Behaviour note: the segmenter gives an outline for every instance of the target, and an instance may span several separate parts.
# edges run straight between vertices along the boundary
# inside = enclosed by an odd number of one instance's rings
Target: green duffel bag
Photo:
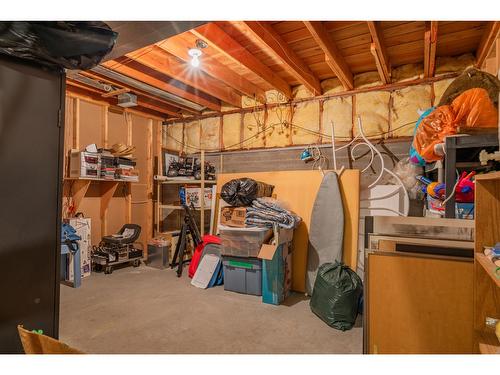
[[[341,262],[336,261],[335,263],[324,263],[319,267],[310,303],[311,310],[326,323],[332,327],[343,331],[351,329],[355,322],[358,313],[359,301],[363,290],[361,278],[347,266]]]

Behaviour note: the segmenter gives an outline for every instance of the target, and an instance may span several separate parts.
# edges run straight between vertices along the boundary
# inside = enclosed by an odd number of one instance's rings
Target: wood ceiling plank
[[[200,64],[199,69],[211,76],[223,82],[230,87],[250,97],[254,97],[263,104],[266,100],[265,91],[244,78],[219,62],[214,58],[203,51],[204,52],[200,59]],[[193,34],[193,40],[189,40],[187,35],[181,34],[158,43],[157,44],[158,47],[186,62],[190,62],[191,58],[188,53],[189,48],[193,48],[196,38]]]
[[[173,56],[167,53],[155,46],[143,48],[126,55],[126,57],[138,62],[155,70],[171,77],[208,94],[236,107],[241,108],[241,95],[237,93],[232,89],[224,85],[203,73],[195,69],[191,69],[190,65],[181,62]]]
[[[379,24],[374,21],[368,21],[367,24],[371,35],[372,41],[370,47],[370,51],[374,57],[377,68],[382,81],[386,84],[391,83],[391,67],[389,59],[385,45],[380,28]]]
[[[220,102],[214,98],[212,99],[190,92],[178,87],[167,81],[158,79],[149,75],[143,73],[139,68],[140,64],[124,64],[127,59],[121,58],[120,59],[108,61],[101,64],[105,67],[127,76],[143,82],[159,89],[166,91],[215,111],[220,112],[221,108]],[[126,60],[122,64],[121,60]]]
[[[344,87],[349,90],[354,88],[353,77],[352,73],[344,58],[339,50],[328,34],[321,21],[305,21],[304,23],[316,42],[325,54],[325,61],[339,79]]]
[[[494,21],[488,23],[482,38],[477,49],[476,58],[476,66],[480,68],[488,55],[497,37],[500,30],[500,21]]]
[[[172,108],[177,108],[177,110],[180,110],[194,114],[200,114],[200,112],[184,105],[163,99],[153,95],[145,91],[137,89],[136,88],[123,83],[120,81],[109,78],[102,75],[98,73],[91,71],[81,71],[80,74],[99,81],[116,86],[120,86],[126,88],[135,93],[148,98],[153,99],[163,104]]]
[[[283,64],[290,72],[298,80],[310,91],[315,95],[321,95],[321,86],[319,80],[314,74],[295,53],[273,28],[268,23],[257,21],[245,21],[241,23],[252,35],[258,41],[278,58],[280,59]]]
[[[426,24],[426,29],[424,39],[424,77],[426,78],[434,76],[436,63],[436,51],[437,45],[438,25],[438,21],[431,21]]]
[[[202,39],[227,56],[262,78],[265,81],[288,98],[292,99],[292,92],[289,84],[284,80],[278,76],[268,67],[261,62],[258,58],[253,55],[239,43],[228,34],[217,24],[213,23],[209,23],[195,29],[191,30],[195,35]]]

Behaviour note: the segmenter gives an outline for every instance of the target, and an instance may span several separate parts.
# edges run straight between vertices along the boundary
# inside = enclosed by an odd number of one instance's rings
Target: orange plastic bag
[[[492,103],[486,90],[479,88],[475,88],[465,91],[460,95],[449,105],[444,105],[437,108],[423,119],[415,133],[413,144],[415,149],[426,162],[431,162],[439,160],[443,157],[435,153],[435,145],[442,143],[445,136],[456,134],[458,128],[477,127],[497,127],[498,111]]]

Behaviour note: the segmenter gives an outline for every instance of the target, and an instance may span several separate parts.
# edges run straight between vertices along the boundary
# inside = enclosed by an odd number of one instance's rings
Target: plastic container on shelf
[[[257,257],[258,254],[263,243],[267,242],[273,235],[272,229],[264,227],[259,227],[237,228],[233,227],[219,226],[219,230],[222,247],[222,255],[241,257]]]
[[[247,294],[262,296],[262,260],[254,258],[242,258],[226,256],[223,256],[224,290]]]

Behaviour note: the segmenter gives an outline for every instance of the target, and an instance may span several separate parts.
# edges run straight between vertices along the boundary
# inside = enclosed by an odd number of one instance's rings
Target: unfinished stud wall
[[[95,143],[98,147],[109,147],[117,143],[136,146],[135,155],[140,178],[138,183],[125,184],[119,183],[105,211],[101,212],[101,203],[103,199],[103,185],[99,182],[91,182],[77,210],[84,213],[85,217],[90,217],[92,225],[91,233],[93,245],[97,245],[103,236],[117,232],[126,222],[131,222],[141,225],[142,229],[140,240],[144,245],[152,236],[152,189],[154,169],[156,152],[160,153],[161,147],[153,147],[155,139],[155,133],[160,134],[163,119],[157,119],[145,114],[119,108],[110,107],[107,103],[94,101],[85,97],[80,97],[68,92],[66,99],[64,159],[64,175],[69,176],[68,156],[71,149],[82,149],[89,144]],[[71,202],[68,192],[76,182],[68,180],[64,183],[66,188],[63,198],[63,209],[68,207]],[[169,131],[176,130],[175,136],[180,136],[182,141],[182,123],[178,127],[169,127]],[[166,137],[165,141],[172,142]]]
[[[242,110],[232,110],[227,114],[201,117],[199,120],[187,119],[183,122],[168,123],[164,132],[163,146],[169,150],[178,151],[182,148],[178,143],[184,143],[183,150],[188,153],[195,153],[200,147],[209,151],[283,147],[331,142],[331,122],[334,122],[334,132],[338,142],[344,142],[359,134],[356,116],[361,116],[365,135],[372,139],[407,137],[413,136],[414,126],[419,117],[418,111],[423,111],[437,103],[448,86],[459,73],[473,64],[474,60],[473,55],[466,55],[456,58],[442,58],[437,60],[436,78],[429,80],[423,80],[423,68],[421,64],[409,64],[392,69],[393,86],[381,89],[382,83],[377,72],[370,72],[359,74],[354,77],[355,88],[351,93],[343,94],[344,90],[337,78],[322,81],[323,96],[315,98],[302,86],[293,88],[294,98],[291,103],[285,103],[284,98],[274,91],[267,91],[268,107],[258,107],[253,99],[244,97]]]

